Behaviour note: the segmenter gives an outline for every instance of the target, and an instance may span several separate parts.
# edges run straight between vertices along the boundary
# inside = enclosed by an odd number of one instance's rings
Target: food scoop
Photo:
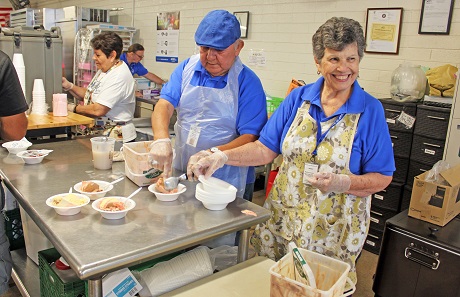
[[[187,178],[186,174],[185,173],[177,177],[171,177],[164,179],[164,188],[169,191],[176,189],[180,181],[186,180]]]

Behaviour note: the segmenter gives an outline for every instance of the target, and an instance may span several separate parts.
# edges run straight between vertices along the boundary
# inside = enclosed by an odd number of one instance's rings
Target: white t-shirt
[[[112,109],[104,116],[116,122],[126,122],[132,120],[134,116],[135,106],[135,81],[127,65],[123,62],[122,64],[112,69],[105,73],[102,73],[100,69],[96,74],[97,80],[100,82],[99,85],[92,94],[92,102],[101,104]]]

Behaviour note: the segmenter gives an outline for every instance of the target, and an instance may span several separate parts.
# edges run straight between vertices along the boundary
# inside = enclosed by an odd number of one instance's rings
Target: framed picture
[[[235,17],[237,18],[240,24],[241,32],[241,38],[247,38],[248,34],[249,18],[249,11],[240,11],[238,12],[234,12]]]
[[[448,35],[450,31],[451,21],[454,3],[454,0],[422,0],[422,7],[420,16],[420,20],[418,34],[443,34]]]
[[[367,8],[366,28],[365,31],[366,45],[365,52],[387,54],[398,54],[399,50],[400,37],[401,33],[401,27],[403,8],[399,6],[399,8]]]

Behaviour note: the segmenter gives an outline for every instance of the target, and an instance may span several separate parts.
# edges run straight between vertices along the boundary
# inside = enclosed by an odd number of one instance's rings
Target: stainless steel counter
[[[46,199],[55,194],[68,192],[69,187],[83,180],[96,179],[112,181],[124,174],[124,162],[116,162],[111,170],[94,170],[91,160],[91,147],[89,138],[33,145],[32,149],[46,148],[54,150],[41,164],[27,165],[19,158],[9,154],[3,149],[0,154],[0,173],[5,179],[5,184],[17,199],[20,204],[58,251],[67,261],[79,277],[84,280],[89,280],[89,296],[102,296],[102,276],[110,272],[162,256],[238,230],[248,229],[255,224],[266,221],[269,217],[268,210],[239,198],[230,204],[224,211],[207,211],[194,196],[196,183],[185,181],[188,190],[173,202],[160,202],[145,188],[133,198],[136,202],[136,208],[130,211],[124,219],[116,220],[105,220],[89,205],[83,207],[81,213],[73,216],[59,216],[44,203]],[[116,184],[109,195],[127,196],[138,187],[126,178],[121,182]],[[247,247],[248,231],[244,230],[242,236],[244,240],[240,248],[239,260],[247,259]],[[254,211],[257,217],[240,213],[246,209]]]

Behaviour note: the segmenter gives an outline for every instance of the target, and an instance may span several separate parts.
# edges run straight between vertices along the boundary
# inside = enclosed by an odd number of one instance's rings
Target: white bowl
[[[70,194],[68,193],[61,193],[63,194],[58,194],[50,197],[46,200],[46,204],[50,207],[54,208],[57,214],[62,215],[68,215],[66,216],[78,214],[81,210],[82,207],[86,205],[90,202],[90,198],[85,195],[76,193],[71,194],[77,196],[84,199],[84,203],[80,205],[76,206],[63,207],[54,205],[53,206],[52,201],[56,198],[60,196],[65,196]]]
[[[109,191],[113,189],[114,186],[109,182],[100,180],[87,180],[89,181],[98,184],[100,189],[104,189],[103,191],[95,192],[85,192],[81,190],[82,185],[82,181],[74,185],[73,189],[78,192],[87,196],[91,199],[89,200],[94,200],[105,197],[105,196]]]
[[[228,203],[234,201],[236,197],[236,191],[218,192],[217,193],[206,191],[202,183],[198,183],[196,186],[196,195],[199,195],[200,197],[201,198],[216,202],[217,203]]]
[[[120,202],[125,203],[126,199],[126,197],[116,196],[109,196],[111,197],[107,197],[96,199],[98,200],[93,201],[92,205],[93,209],[97,210],[102,216],[103,218],[108,219],[119,219],[124,218],[129,210],[133,209],[136,205],[135,201],[131,199],[128,200],[126,204],[126,208],[123,210],[117,211],[113,211],[101,210],[99,207],[100,202],[104,199],[111,198],[117,198]]]
[[[213,177],[205,178],[202,174],[198,179],[203,185],[203,189],[208,192],[214,193],[221,192],[235,192],[235,195],[237,191],[236,187],[227,182],[217,178]]]
[[[236,197],[236,192],[233,196],[229,195],[225,196],[227,197],[222,197],[220,193],[214,194],[212,194],[203,190],[203,186],[200,182],[196,187],[196,191],[195,196],[198,200],[202,202],[205,208],[209,210],[221,210],[225,209],[230,202],[234,201]]]
[[[12,141],[1,144],[3,145],[1,146],[7,149],[9,153],[14,154],[27,150],[27,149],[33,144],[27,141],[22,140],[20,141]]]
[[[17,156],[22,158],[26,164],[37,164],[42,162],[45,156],[49,155],[49,150],[24,150],[26,151],[18,152]]]
[[[153,184],[149,186],[148,189],[150,192],[154,193],[158,200],[168,202],[176,200],[180,195],[186,191],[186,186],[182,184],[178,184],[178,192],[169,194],[157,192],[156,189],[156,184]]]

